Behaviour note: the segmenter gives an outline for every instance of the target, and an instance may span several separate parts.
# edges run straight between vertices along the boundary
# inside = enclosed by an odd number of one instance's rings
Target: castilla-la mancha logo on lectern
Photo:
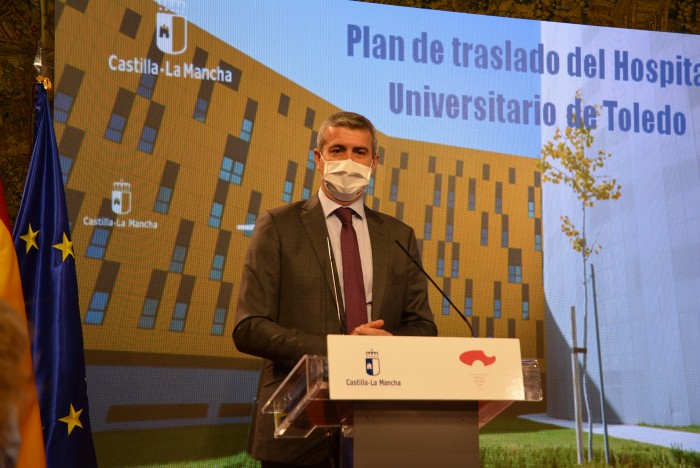
[[[380,374],[380,366],[379,353],[373,350],[371,350],[366,352],[366,357],[365,361],[366,373],[371,376],[376,376]]]

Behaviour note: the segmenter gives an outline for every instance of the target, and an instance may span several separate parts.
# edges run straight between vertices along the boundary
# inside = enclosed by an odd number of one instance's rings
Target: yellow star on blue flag
[[[69,414],[63,418],[59,418],[59,421],[66,423],[68,426],[68,435],[70,435],[72,431],[76,426],[82,429],[83,426],[80,420],[80,416],[83,410],[75,411],[75,410],[72,404],[70,404]]]
[[[73,246],[73,242],[69,240],[65,233],[63,233],[63,239],[62,243],[56,244],[52,246],[54,248],[62,252],[62,261],[65,261],[69,255],[75,258],[72,246]]]
[[[25,253],[28,253],[32,247],[36,248],[38,251],[38,246],[36,240],[37,236],[40,231],[35,231],[34,232],[30,222],[27,232],[25,235],[18,236],[26,243],[26,249]]]

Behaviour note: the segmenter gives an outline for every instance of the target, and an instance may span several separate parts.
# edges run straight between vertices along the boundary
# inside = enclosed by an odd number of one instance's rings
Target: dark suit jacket
[[[323,211],[317,195],[310,199],[271,210],[262,214],[256,223],[245,259],[240,286],[233,340],[239,351],[264,358],[258,394],[259,408],[255,419],[251,453],[255,459],[285,463],[308,464],[320,463],[328,454],[328,443],[321,431],[315,431],[308,439],[273,439],[274,424],[272,415],[259,413],[261,408],[294,365],[305,354],[326,355],[326,335],[340,332],[327,239],[328,233]],[[371,242],[373,262],[372,320],[384,319],[386,330],[396,335],[436,336],[437,332],[428,301],[427,280],[396,243],[396,239],[418,259],[419,254],[415,234],[411,228],[398,220],[364,207]],[[342,294],[338,288],[338,296],[342,303]]]

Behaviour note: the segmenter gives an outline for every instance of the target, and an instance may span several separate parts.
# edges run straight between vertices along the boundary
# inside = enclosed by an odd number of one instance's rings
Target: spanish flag
[[[28,340],[28,344],[23,365],[26,389],[21,393],[27,397],[22,403],[23,412],[19,416],[21,444],[19,450],[17,464],[18,468],[46,467],[41,421],[36,391],[34,383],[32,361]],[[24,299],[20,276],[15,249],[11,233],[10,221],[7,209],[1,179],[0,182],[0,299],[4,301],[17,311],[22,322],[27,325]]]

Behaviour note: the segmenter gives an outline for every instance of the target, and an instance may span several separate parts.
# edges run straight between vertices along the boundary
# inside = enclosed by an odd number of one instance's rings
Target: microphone
[[[437,289],[441,294],[458,314],[461,319],[465,322],[468,327],[472,337],[476,338],[474,331],[468,319],[456,306],[441,288],[437,284],[433,279],[424,269],[421,265],[398,240],[394,240],[401,249],[411,260],[419,269],[426,277]]]

